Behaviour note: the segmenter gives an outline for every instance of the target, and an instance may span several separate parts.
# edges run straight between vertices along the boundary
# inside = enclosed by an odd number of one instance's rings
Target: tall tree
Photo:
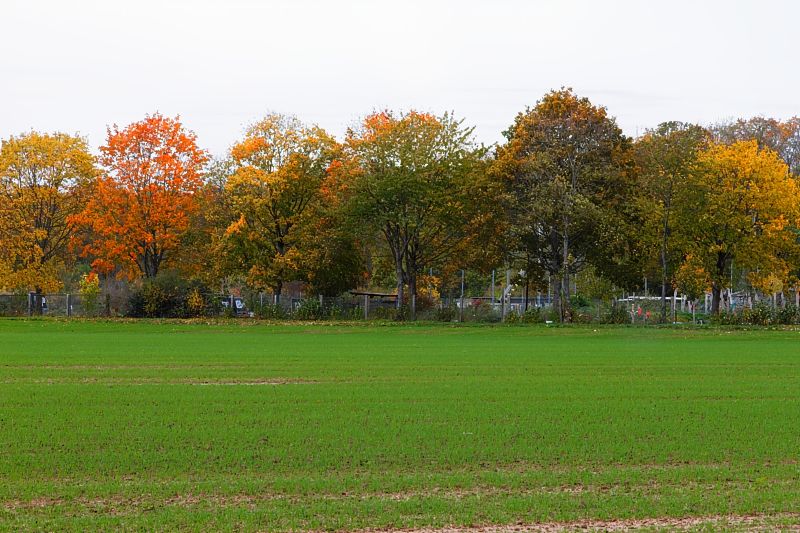
[[[714,144],[698,155],[699,172],[689,174],[688,186],[683,188],[677,205],[680,205],[677,224],[686,238],[694,272],[703,271],[711,283],[712,297],[712,313],[718,314],[723,287],[727,286],[733,261],[763,277],[771,275],[783,275],[789,271],[786,260],[796,246],[796,236],[792,228],[796,227],[800,197],[796,181],[790,176],[786,165],[773,150],[760,149],[755,141],[741,141],[729,145]]]
[[[424,269],[438,267],[463,252],[487,224],[492,208],[487,196],[489,188],[484,172],[486,148],[475,144],[472,130],[448,113],[439,117],[414,111],[399,115],[386,111],[367,116],[359,128],[348,130],[347,148],[359,166],[350,190],[352,213],[364,230],[380,234],[390,253],[395,270],[398,310],[404,303],[406,286],[408,287],[412,319],[416,311],[417,277]]]
[[[83,209],[86,201],[87,186],[96,174],[95,163],[84,139],[60,133],[48,134],[31,132],[4,141],[0,150],[0,287],[35,291],[37,298],[36,311],[42,310],[38,300],[43,291],[57,290],[60,285],[59,276],[61,267],[69,261],[68,245],[73,231],[67,219]]]
[[[306,263],[309,259],[306,249],[315,236],[312,213],[315,203],[320,201],[321,189],[329,166],[337,150],[337,145],[334,139],[318,126],[306,126],[295,117],[276,114],[271,114],[247,129],[244,139],[233,146],[230,154],[237,168],[225,184],[225,195],[237,219],[226,228],[222,251],[230,262],[233,270],[246,273],[249,282],[257,287],[271,288],[279,300],[285,281],[303,278]]]
[[[731,122],[714,125],[711,130],[718,141],[726,144],[730,144],[735,142],[753,140],[757,142],[760,148],[768,148],[777,153],[789,167],[790,172],[796,175],[800,175],[800,117],[793,117],[784,121],[761,116],[757,116],[747,119],[741,119]]]
[[[681,252],[674,244],[674,204],[682,189],[688,185],[691,175],[698,171],[698,155],[708,141],[709,133],[699,126],[677,122],[668,122],[660,125],[655,129],[646,132],[644,136],[637,141],[635,148],[636,157],[640,170],[638,177],[640,206],[643,210],[647,233],[652,235],[661,269],[661,320],[666,322],[667,306],[667,288],[673,276],[675,263],[682,256]]]
[[[610,241],[607,233],[614,230],[615,211],[630,192],[632,169],[631,143],[604,108],[595,106],[587,99],[579,97],[568,88],[548,93],[531,109],[519,114],[511,127],[506,133],[507,143],[498,148],[494,172],[505,177],[511,198],[510,208],[511,224],[515,229],[515,246],[527,257],[537,258],[540,271],[550,273],[555,282],[556,306],[562,321],[570,321],[569,304],[570,276],[578,272],[597,254],[606,251],[598,249],[597,242]]]
[[[119,275],[132,279],[142,276],[149,278],[155,277],[180,244],[182,237],[189,227],[191,217],[198,209],[196,194],[202,184],[201,171],[208,158],[206,152],[197,146],[195,134],[185,129],[178,118],[167,118],[157,113],[121,129],[116,126],[108,129],[107,142],[100,148],[102,161],[107,173],[97,180],[93,196],[81,214],[73,219],[92,232],[82,251],[83,255],[94,257],[93,266],[100,271],[109,272],[116,270]]]

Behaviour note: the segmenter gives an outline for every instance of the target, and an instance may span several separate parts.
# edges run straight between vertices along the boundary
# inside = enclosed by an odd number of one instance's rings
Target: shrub
[[[93,272],[82,275],[79,281],[79,291],[82,305],[85,316],[94,316],[97,311],[97,306],[100,294],[100,285],[98,275]]]
[[[196,287],[190,291],[186,301],[186,305],[187,315],[193,317],[200,317],[205,315],[207,304],[205,299],[200,292],[199,288]]]
[[[520,322],[528,324],[535,323],[540,323],[544,322],[543,316],[542,309],[538,307],[530,307],[523,313],[519,317]]]
[[[300,304],[294,313],[294,317],[301,320],[318,320],[324,318],[325,314],[325,310],[318,299],[314,298],[310,299],[305,299],[300,302]]]
[[[611,324],[624,324],[630,322],[630,316],[627,310],[624,305],[618,304],[613,304],[604,318],[604,322]]]
[[[776,315],[776,323],[784,325],[794,325],[800,323],[800,308],[799,308],[793,304],[789,304],[784,307],[777,310]]]
[[[723,318],[728,319],[730,324],[738,324],[763,325],[761,326],[769,325],[775,322],[775,310],[770,307],[766,302],[759,302],[751,309],[744,309],[739,316],[730,316],[736,313],[725,313]]]
[[[396,318],[398,314],[396,307],[376,307],[372,312],[372,317],[376,319],[389,319],[391,320]]]
[[[198,281],[188,281],[181,278],[172,272],[166,272],[154,278],[145,280],[131,292],[128,302],[127,316],[136,317],[163,318],[182,318],[214,315],[218,313],[220,305],[215,299],[207,296],[209,292],[204,284]]]
[[[455,321],[458,317],[458,309],[454,306],[443,306],[434,310],[432,317],[433,320],[441,322],[451,322]]]
[[[272,304],[268,303],[258,307],[256,313],[257,317],[263,319],[287,319],[287,314],[283,306],[279,304]]]
[[[472,303],[472,305],[464,309],[464,321],[495,323],[501,320],[500,315],[495,311],[490,303],[484,300],[477,300]]]

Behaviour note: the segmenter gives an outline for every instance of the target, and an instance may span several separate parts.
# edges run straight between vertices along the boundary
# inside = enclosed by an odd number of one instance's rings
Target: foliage
[[[164,318],[187,318],[192,317],[215,316],[221,312],[221,304],[200,281],[182,279],[175,271],[165,271],[155,277],[145,279],[130,293],[126,316],[133,317]]]
[[[312,298],[301,300],[300,304],[294,312],[293,317],[300,320],[319,320],[326,317],[326,310],[317,298]]]
[[[69,221],[70,217],[82,210],[87,200],[88,185],[96,173],[93,158],[84,139],[60,133],[48,134],[32,132],[4,140],[0,149],[0,289],[21,290],[35,290],[39,292],[52,292],[61,288],[60,273],[74,259],[67,248],[73,231]]]
[[[774,151],[760,149],[754,140],[727,145],[713,144],[698,155],[700,171],[691,175],[686,186],[682,189],[680,223],[697,276],[704,275],[710,282],[712,293],[712,313],[718,313],[721,291],[729,282],[730,270],[734,261],[739,267],[758,272],[760,278],[768,281],[771,274],[782,280],[788,278],[790,267],[789,259],[798,255],[797,239],[792,227],[797,223],[800,200],[797,183],[790,175],[785,164]]]
[[[416,296],[419,276],[425,269],[453,267],[452,260],[459,257],[466,258],[483,230],[492,226],[487,193],[491,188],[483,173],[485,148],[476,144],[473,138],[473,129],[464,127],[462,122],[448,113],[438,117],[414,111],[399,115],[386,111],[366,116],[359,128],[348,130],[346,145],[353,176],[351,185],[347,190],[347,204],[351,218],[365,241],[382,240],[388,250],[394,271],[399,305],[405,302],[405,287]]]
[[[81,299],[81,305],[86,316],[93,316],[97,311],[97,307],[101,291],[99,277],[95,272],[91,272],[82,275],[79,281],[79,291]]]
[[[775,307],[766,302],[762,301],[757,303],[751,308],[747,308],[734,312],[725,312],[721,311],[718,315],[713,317],[714,322],[721,325],[747,325],[760,326],[783,325],[795,325],[800,324],[800,310],[797,306],[790,304],[783,307]]]
[[[625,324],[630,322],[630,316],[626,307],[622,304],[615,302],[609,309],[604,318],[604,323],[615,324]]]
[[[270,288],[280,298],[284,281],[303,278],[309,264],[315,261],[307,255],[318,228],[313,214],[315,205],[321,198],[321,189],[337,146],[333,138],[317,126],[308,127],[294,117],[271,114],[250,127],[242,140],[233,146],[230,153],[237,170],[226,180],[225,191],[236,218],[225,230],[221,253],[231,266],[231,270],[246,273],[249,284],[256,288]],[[317,263],[336,263],[335,259],[317,257]],[[328,289],[318,275],[317,282]],[[328,285],[339,280],[327,280]]]
[[[267,319],[284,319],[288,317],[285,308],[280,304],[265,304],[256,308],[256,314],[258,318]]]
[[[569,321],[568,294],[571,277],[590,263],[607,273],[623,271],[612,257],[615,246],[622,242],[619,232],[625,225],[620,217],[625,198],[630,194],[632,169],[631,143],[604,108],[595,106],[587,99],[579,97],[569,89],[548,92],[532,109],[520,114],[505,135],[508,141],[498,149],[492,173],[505,181],[510,221],[510,238],[513,254],[524,258],[525,270],[543,276],[549,272],[555,281],[556,305],[562,321]]]
[[[477,300],[464,309],[464,320],[470,322],[486,322],[488,323],[499,322],[501,319],[500,315],[495,311],[490,303],[484,300]]]
[[[709,133],[699,126],[677,122],[669,122],[659,125],[655,130],[648,130],[643,137],[636,142],[635,149],[637,163],[639,167],[637,204],[642,214],[641,236],[643,261],[645,265],[658,263],[662,287],[661,320],[666,322],[668,287],[676,276],[676,266],[680,263],[683,247],[680,238],[682,228],[675,228],[676,220],[675,211],[680,207],[674,204],[687,194],[683,189],[691,183],[690,177],[700,171],[698,157],[700,152],[709,143]],[[689,272],[683,271],[678,274],[685,277]],[[689,280],[683,279],[685,285]]]
[[[169,261],[189,227],[192,215],[199,209],[196,194],[202,185],[201,170],[208,158],[206,153],[197,146],[195,134],[185,130],[178,118],[171,119],[156,113],[121,129],[116,126],[108,129],[106,144],[101,147],[101,161],[108,173],[97,179],[93,193],[85,209],[71,220],[87,229],[88,234],[82,244],[82,255],[94,258],[92,265],[97,271],[112,272],[131,280],[143,276],[148,278],[156,277],[163,264]]]
[[[732,122],[717,124],[710,129],[718,141],[727,144],[732,144],[739,141],[756,141],[760,148],[772,150],[777,153],[786,164],[794,175],[800,175],[800,117],[793,117],[785,121],[758,116],[747,119],[738,119]]]

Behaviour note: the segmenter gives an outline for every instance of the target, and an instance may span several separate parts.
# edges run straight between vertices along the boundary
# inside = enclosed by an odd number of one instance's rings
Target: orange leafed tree
[[[94,192],[85,209],[75,220],[91,232],[82,251],[82,255],[94,257],[93,267],[99,271],[108,272],[116,271],[118,276],[134,279],[140,277],[154,277],[180,244],[180,239],[189,227],[191,216],[199,209],[196,195],[202,184],[202,169],[208,158],[207,153],[198,147],[194,133],[186,130],[179,120],[155,114],[121,129],[115,126],[109,129],[106,145],[101,147],[101,161],[107,173],[97,180]]]

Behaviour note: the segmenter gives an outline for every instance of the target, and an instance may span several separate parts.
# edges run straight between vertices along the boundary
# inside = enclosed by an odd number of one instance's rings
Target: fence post
[[[368,319],[369,309],[369,295],[365,294],[364,297],[364,319],[366,320]]]
[[[67,293],[66,296],[66,316],[70,318],[72,314],[71,309],[71,294]]]
[[[461,273],[461,285],[460,304],[459,323],[464,321],[463,317],[464,313],[464,271],[462,268]]]
[[[33,314],[33,306],[34,308],[33,301],[33,293],[29,291],[28,296],[28,316],[32,316]]]

